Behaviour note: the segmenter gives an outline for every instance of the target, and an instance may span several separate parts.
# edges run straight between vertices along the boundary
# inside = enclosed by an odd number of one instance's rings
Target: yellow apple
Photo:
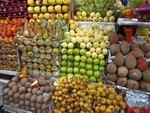
[[[57,13],[56,16],[57,19],[63,19],[63,17],[62,13]]]
[[[67,20],[69,19],[69,14],[67,13],[66,12],[63,16],[64,19]]]
[[[58,13],[62,12],[61,11],[61,5],[56,5],[54,8],[54,10]]]
[[[67,5],[63,5],[62,8],[63,13],[64,12],[68,12],[69,10],[69,6]]]
[[[55,0],[48,0],[48,3],[51,5],[55,5],[56,4]]]
[[[82,11],[81,15],[84,17],[88,16],[86,15],[88,14],[84,11]]]
[[[42,6],[41,8],[41,12],[46,13],[47,11],[47,7],[46,6]]]
[[[47,5],[48,5],[48,0],[43,0],[42,3],[42,4]]]
[[[27,10],[28,10],[28,13],[34,13],[34,11],[33,7],[29,6]]]
[[[39,19],[44,19],[44,14],[42,13],[39,14]]]
[[[82,13],[79,11],[77,11],[76,14],[77,16],[81,16]]]
[[[27,3],[29,6],[34,6],[34,0],[28,0]]]
[[[56,4],[62,4],[63,2],[63,0],[55,0],[56,2]]]
[[[49,18],[50,20],[50,13],[44,13],[44,18],[48,20]]]
[[[38,19],[38,14],[33,14],[33,18],[36,19]]]
[[[63,4],[70,4],[71,0],[63,0]]]
[[[74,14],[73,18],[76,22],[78,19],[79,18],[75,15]]]
[[[50,23],[53,21],[50,19],[47,21]]]
[[[69,23],[70,24],[75,24],[75,21],[74,20],[70,20]]]
[[[41,0],[36,0],[35,3],[36,5],[40,5],[41,4]]]
[[[52,6],[48,6],[48,12],[54,12],[54,7]]]
[[[34,9],[35,14],[36,13],[40,13],[40,7],[39,6],[35,6]]]

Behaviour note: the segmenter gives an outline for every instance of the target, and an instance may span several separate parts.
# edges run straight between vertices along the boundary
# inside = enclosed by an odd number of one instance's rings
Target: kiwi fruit
[[[117,53],[114,60],[114,64],[117,66],[121,66],[124,65],[124,55],[123,57],[122,53]]]
[[[128,42],[124,41],[122,41],[120,45],[121,51],[121,52],[123,55],[127,55],[130,50],[130,46],[129,46]]]
[[[38,97],[37,95],[37,102],[42,103],[43,101],[43,95],[39,95]]]
[[[42,104],[42,109],[45,110],[46,109],[48,105],[44,104]]]
[[[50,100],[50,97],[49,96],[45,96],[43,99],[43,102],[47,104]]]
[[[21,85],[25,86],[24,85],[28,82],[28,79],[26,78],[22,78],[20,81]]]
[[[135,56],[131,54],[128,54],[126,57],[125,61],[125,65],[128,69],[132,69],[136,67],[137,61]]]
[[[145,53],[145,57],[148,58],[150,58],[150,51],[149,51]]]
[[[36,103],[36,108],[39,109],[43,106],[42,105],[41,103]]]
[[[123,66],[119,67],[118,66],[117,74],[118,72],[118,76],[122,77],[126,77],[128,73],[128,71],[127,67]]]
[[[50,92],[54,93],[55,91],[55,86],[51,85],[53,86],[50,86]]]
[[[55,81],[51,79],[49,79],[49,83],[50,87],[52,84],[53,86]]]
[[[148,44],[144,44],[140,45],[140,48],[145,52],[146,52],[150,51],[150,45]]]
[[[25,101],[24,100],[20,100],[19,103],[20,106],[24,106],[25,105]]]
[[[37,95],[42,95],[43,93],[43,91],[39,90],[37,91]]]
[[[109,33],[109,38],[110,44],[118,43],[119,42],[119,38],[117,33],[113,31]]]
[[[150,83],[150,69],[145,69],[147,70],[143,71],[143,80],[149,83]]]
[[[130,44],[130,49],[133,50],[135,48],[139,48],[139,44],[136,43],[132,41]]]
[[[25,94],[20,94],[20,99],[24,100],[25,98]]]
[[[133,90],[137,90],[139,88],[139,84],[138,81],[130,79],[128,79],[126,87]]]
[[[42,109],[37,109],[37,113],[42,113]],[[37,106],[38,106],[38,105],[37,104]]]
[[[19,89],[19,93],[25,93],[26,91],[26,87],[24,86],[20,86]]]
[[[116,72],[117,71],[117,67],[114,63],[110,63],[106,66],[106,70],[107,72],[112,74]]]
[[[12,80],[12,82],[17,82],[15,83],[19,82],[19,78],[17,77],[13,77]]]
[[[30,88],[31,87],[31,83],[30,82],[26,82],[25,85],[26,88]]]
[[[32,95],[30,99],[32,103],[33,102],[36,102],[37,98],[37,95]]]
[[[10,89],[11,88],[5,88],[3,91],[3,95],[7,95]]]
[[[131,79],[136,80],[140,80],[142,77],[142,73],[139,69],[135,68],[133,70],[132,68],[129,72],[129,73],[128,77]]]
[[[14,95],[12,94],[14,94],[12,90],[9,90],[8,94],[10,97]]]
[[[14,96],[15,100],[19,98],[20,96],[18,92],[14,94]]]
[[[50,87],[49,86],[45,86],[44,91],[47,93],[51,92],[50,91]]]
[[[34,113],[38,113],[36,111],[36,108],[35,107],[31,107],[31,111]]]
[[[114,55],[115,55],[121,51],[119,45],[117,44],[112,44],[111,46],[110,44],[110,48],[109,46],[111,54]]]
[[[10,102],[7,100],[2,101],[5,103],[3,104],[9,105]]]
[[[30,111],[30,106],[25,106],[25,110]]]
[[[8,87],[11,88],[15,85],[17,85],[17,83],[15,82],[10,82],[9,84],[8,82]]]
[[[15,99],[13,97],[9,97],[9,101],[13,101]]]
[[[31,98],[32,94],[33,93],[26,93],[25,95],[25,99],[29,100]]]
[[[127,77],[118,77],[117,81],[117,85],[125,87],[124,86],[126,85],[127,81]]]
[[[132,51],[128,53],[131,54],[135,56],[137,58],[144,57],[144,56],[143,52],[139,51]]]
[[[112,74],[111,73],[107,73],[106,78],[107,76],[107,79],[113,82],[116,82],[117,81],[117,77],[118,77],[116,73]]]
[[[140,81],[140,83],[139,81],[140,87],[143,91],[150,92],[150,83],[144,81]]]
[[[35,107],[36,103],[35,102],[31,102],[30,105],[31,107]]]
[[[32,89],[31,88],[27,88],[27,92],[30,93],[32,93]]]
[[[18,85],[14,85],[12,88],[12,90],[15,94],[19,89],[19,86]]]
[[[121,41],[125,40],[125,36],[121,34],[118,34],[118,40]]]
[[[15,103],[19,103],[20,99],[18,98],[14,100]]]
[[[33,88],[32,90],[32,94],[35,95],[37,94],[38,88]]]

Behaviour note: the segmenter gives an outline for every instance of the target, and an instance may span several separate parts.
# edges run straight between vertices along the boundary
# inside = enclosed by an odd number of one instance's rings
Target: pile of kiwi
[[[114,58],[111,63],[108,64],[106,68],[107,76],[106,74],[107,79],[117,84],[118,85],[129,88],[129,89],[136,90],[140,89],[144,91],[150,92],[150,72],[149,63],[146,59],[150,58],[150,45],[146,44],[140,45],[134,42],[128,43],[124,40],[122,40],[126,38],[122,37],[124,36],[113,32],[109,34],[110,40],[110,44],[109,48],[111,55],[111,57],[114,56]],[[139,62],[142,58],[143,62],[140,64],[145,65],[143,67],[140,65],[139,66]]]
[[[30,76],[27,78],[21,78],[21,79],[16,76],[17,77],[13,77],[11,81],[5,86],[4,85],[3,92],[3,100],[4,104],[16,107],[20,109],[30,111],[34,113],[48,113],[49,111],[49,106],[51,99],[52,96],[54,91],[55,91],[54,80],[50,79],[51,78],[43,77],[35,78]],[[36,80],[38,84],[32,85]]]

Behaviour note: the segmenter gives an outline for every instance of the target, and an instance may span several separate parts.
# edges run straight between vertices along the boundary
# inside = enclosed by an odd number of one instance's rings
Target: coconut
[[[51,60],[51,54],[46,54],[45,57],[46,59]]]
[[[46,51],[44,46],[41,46],[39,50],[40,52],[40,53],[44,54]]]
[[[46,53],[51,53],[52,49],[52,47],[46,47]]]
[[[52,45],[51,44],[51,39],[47,38],[45,41],[45,45],[48,46]]]
[[[37,45],[42,46],[44,46],[44,42],[45,43],[43,39],[38,39],[37,44]]]
[[[36,46],[33,47],[33,52],[36,53],[40,52],[39,51],[39,48]]]
[[[40,58],[43,59],[45,59],[45,54],[40,54]]]

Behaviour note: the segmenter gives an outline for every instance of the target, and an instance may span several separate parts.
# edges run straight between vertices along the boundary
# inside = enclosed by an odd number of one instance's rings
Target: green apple
[[[84,75],[82,76],[86,79],[88,79],[90,78],[86,75]]]
[[[99,46],[99,42],[94,42],[93,45],[94,48],[98,48]]]
[[[74,49],[73,51],[73,49],[68,49],[67,52],[69,55],[73,54]]]
[[[79,62],[81,58],[80,59],[80,55],[76,55],[74,58],[74,60]]]
[[[92,64],[87,64],[86,67],[87,70],[91,70],[92,68]]]
[[[99,60],[102,60],[106,57],[102,54],[99,54],[98,56]]]
[[[74,61],[74,56],[72,55],[68,55],[68,60],[70,61]]]
[[[87,75],[89,76],[93,76],[94,72],[93,74],[93,70],[87,70]]]
[[[67,49],[66,48],[62,48],[61,51],[62,54],[66,54],[67,53]]]
[[[66,72],[67,70],[67,68],[65,67],[61,67],[60,71],[62,72]]]
[[[80,74],[83,75],[87,74],[86,73],[86,69],[81,68],[80,70]]]
[[[99,67],[99,71],[101,72],[105,71],[105,67]]]
[[[108,49],[106,48],[105,47],[102,51],[103,56],[104,55],[107,55],[108,53]]]
[[[103,59],[104,60],[100,60],[100,63],[99,61],[100,66],[105,66],[106,65],[106,61]]]
[[[61,46],[64,48],[66,48],[68,46],[67,43],[68,42],[63,42],[62,44],[61,42]]]
[[[60,74],[61,78],[62,76],[66,76],[68,74],[64,73],[61,72]]]
[[[69,37],[65,38],[65,42],[68,43],[72,42],[71,41],[71,39],[72,38]]]
[[[78,67],[79,66],[79,62],[75,61],[74,63],[74,67]]]
[[[92,58],[97,58],[97,53],[93,52],[92,54]]]
[[[75,64],[71,61],[68,61],[67,64],[68,67],[73,67],[74,65]]]
[[[93,69],[94,71],[98,71],[99,69],[99,65],[93,65]]]
[[[89,51],[87,51],[86,54],[87,57],[91,57],[91,52]]]
[[[75,48],[73,52],[75,56],[76,55],[79,55],[80,51],[80,49],[79,48]]]
[[[73,74],[72,73],[68,73],[67,76],[68,80],[69,79],[73,78]]]
[[[87,62],[88,64],[92,64],[93,63],[93,59],[89,57],[88,59],[87,57]]]
[[[96,78],[100,78],[100,76],[101,72],[99,71],[94,71],[94,75]]]
[[[85,49],[80,49],[80,55],[86,55],[87,50]]]
[[[73,71],[75,74],[79,73],[80,69],[79,71],[79,67],[74,67]]]
[[[68,48],[70,48],[70,49],[74,47],[74,44],[70,42],[68,44]]]
[[[79,65],[81,68],[85,68],[86,64],[87,63],[82,62],[81,61]]]
[[[74,74],[75,79],[76,78],[80,78],[82,76],[79,74]]]
[[[68,67],[67,69],[67,73],[72,73],[73,72],[73,68],[72,67]]]
[[[68,60],[66,59],[68,58],[66,54],[64,54],[63,56],[62,54],[62,59],[64,60]]]
[[[95,64],[99,64],[99,62],[100,62],[98,58],[94,58],[93,63]]]
[[[96,80],[96,77],[92,76],[89,78],[91,82],[96,82],[97,78]]]
[[[86,44],[85,43],[81,43],[80,46],[80,48],[85,48],[86,46]]]
[[[84,55],[85,56],[81,56],[81,60],[82,62],[86,62],[87,61],[87,57]]]
[[[63,60],[61,62],[61,66],[67,66],[67,61]]]

